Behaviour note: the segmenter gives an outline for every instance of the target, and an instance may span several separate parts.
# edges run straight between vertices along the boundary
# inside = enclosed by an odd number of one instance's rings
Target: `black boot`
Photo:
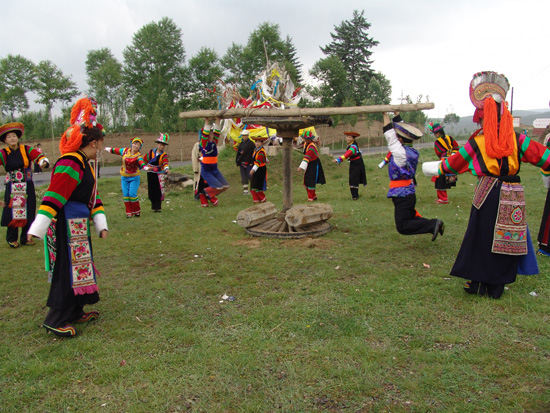
[[[476,294],[482,296],[486,294],[487,292],[487,288],[486,284],[480,283],[477,281],[468,281],[464,287],[464,289],[467,293],[472,294]]]
[[[494,299],[499,299],[502,295],[504,291],[505,284],[498,284],[494,285],[488,284],[486,286],[488,296]]]

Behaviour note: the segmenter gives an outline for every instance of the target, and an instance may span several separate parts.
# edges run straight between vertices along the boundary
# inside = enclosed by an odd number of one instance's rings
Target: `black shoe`
[[[432,242],[435,241],[438,235],[438,234],[443,235],[444,231],[444,224],[442,220],[438,219],[437,218],[435,227],[434,229],[432,238]]]
[[[480,283],[477,281],[469,281],[465,283],[464,289],[465,291],[470,294],[476,294],[480,296],[484,296],[487,292],[487,288],[486,284]]]
[[[494,299],[499,299],[502,295],[504,291],[505,284],[501,284],[493,285],[487,284],[486,287],[488,296]]]

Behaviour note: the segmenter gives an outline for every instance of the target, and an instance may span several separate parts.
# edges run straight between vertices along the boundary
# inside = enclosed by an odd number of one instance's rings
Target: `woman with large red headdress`
[[[521,163],[529,163],[550,172],[550,151],[527,136],[514,131],[512,118],[505,100],[509,87],[506,77],[495,72],[487,71],[475,74],[470,84],[470,98],[475,107],[474,119],[481,127],[457,153],[443,161],[424,163],[423,170],[426,175],[437,175],[463,173],[468,171],[478,178],[468,225],[461,248],[450,274],[468,280],[464,288],[467,293],[500,298],[506,285],[515,282],[517,274],[529,275],[539,273],[526,219],[524,191],[519,174]]]

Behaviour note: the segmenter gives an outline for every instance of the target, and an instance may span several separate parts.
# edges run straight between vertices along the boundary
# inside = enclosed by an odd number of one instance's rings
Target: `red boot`
[[[308,200],[308,202],[312,202],[316,200],[317,200],[316,193],[315,189],[311,189],[307,188]]]
[[[139,201],[133,201],[135,202],[131,202],[132,210],[133,215],[136,217],[140,217],[141,210],[140,209],[140,205]]]
[[[438,198],[436,202],[438,203],[436,204],[448,204],[448,198],[447,191],[445,190],[437,190],[437,196]]]
[[[250,191],[253,199],[253,203],[259,203],[260,201],[258,194],[259,193],[254,190],[252,190]]]
[[[259,200],[260,203],[262,203],[266,202],[266,197],[264,192],[262,191],[258,191],[257,196]]]
[[[208,201],[208,199],[206,195],[201,193],[202,194],[199,194],[200,201],[201,205],[201,207],[207,207],[209,206]]]
[[[126,210],[126,214],[127,218],[129,218],[133,215],[131,202],[127,201],[124,201],[125,208]]]

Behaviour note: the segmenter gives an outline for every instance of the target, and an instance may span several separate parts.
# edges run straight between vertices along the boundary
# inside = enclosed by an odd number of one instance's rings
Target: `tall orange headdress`
[[[472,102],[477,109],[474,115],[474,119],[479,121],[483,118],[483,131],[485,136],[487,155],[492,158],[498,159],[510,156],[514,150],[514,142],[515,136],[513,126],[513,120],[508,108],[505,98],[510,86],[508,80],[504,75],[490,71],[480,72],[475,74],[470,84],[470,98]],[[497,101],[500,105],[500,115],[498,111]]]
[[[71,111],[71,125],[64,133],[61,138],[59,147],[61,154],[77,151],[80,147],[82,143],[82,136],[81,127],[91,128],[91,127],[96,126],[97,102],[93,98],[85,96],[76,102]]]

